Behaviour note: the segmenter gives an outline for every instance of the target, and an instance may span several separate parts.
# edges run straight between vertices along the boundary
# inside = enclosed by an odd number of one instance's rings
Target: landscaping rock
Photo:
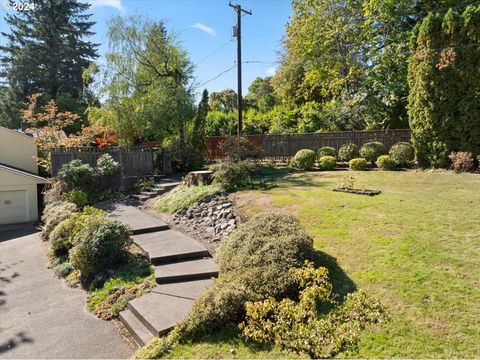
[[[187,228],[193,229],[200,233],[202,239],[207,239],[216,243],[229,234],[235,229],[238,223],[237,218],[235,214],[233,205],[226,195],[221,194],[207,199],[202,202],[197,204],[186,210],[181,211],[174,215],[171,223]]]

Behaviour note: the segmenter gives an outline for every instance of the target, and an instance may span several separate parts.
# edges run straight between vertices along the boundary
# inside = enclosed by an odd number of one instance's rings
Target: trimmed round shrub
[[[344,161],[349,161],[357,157],[358,157],[359,154],[357,145],[353,143],[349,143],[351,144],[345,144],[340,147],[338,154],[339,160]]]
[[[237,323],[243,320],[245,313],[245,302],[262,300],[269,297],[277,298],[294,294],[298,286],[289,269],[293,267],[301,267],[305,260],[313,258],[313,242],[295,217],[285,214],[264,214],[255,215],[250,221],[243,224],[221,243],[217,253],[217,258],[221,275],[208,290],[203,293],[201,297],[196,300],[191,311],[183,321],[178,324],[171,335],[170,341],[188,341],[216,331],[229,323]]]
[[[355,158],[349,161],[349,167],[351,170],[362,171],[366,170],[367,162],[364,158]]]
[[[375,163],[379,156],[388,154],[388,153],[385,147],[382,143],[378,142],[368,142],[370,143],[366,143],[361,147],[360,152],[360,156],[373,164]]]
[[[330,156],[336,158],[337,154],[336,149],[332,147],[323,147],[319,149],[318,153],[318,157],[320,158],[326,156]]]
[[[413,147],[410,143],[406,142],[400,142],[393,145],[390,149],[389,154],[391,158],[395,161],[397,165],[402,166],[410,166],[415,159],[415,151]]]
[[[242,187],[249,183],[250,179],[250,172],[255,168],[255,164],[245,161],[224,161],[212,167],[213,175],[213,182],[223,187],[224,189],[231,190]]]
[[[306,171],[311,170],[315,164],[316,159],[316,155],[315,151],[308,149],[303,149],[298,151],[292,160],[292,166],[298,169]]]
[[[331,156],[322,156],[319,160],[319,166],[320,170],[329,171],[334,170],[334,169],[336,165],[336,161],[335,157]]]
[[[130,231],[128,227],[120,222],[111,219],[105,216],[95,216],[87,218],[82,227],[75,236],[74,241],[76,245],[69,251],[70,261],[75,269],[79,270],[83,279],[85,279],[104,271],[111,267],[124,261],[127,253],[127,247],[131,244]]]
[[[390,171],[395,170],[396,164],[395,160],[394,160],[388,155],[382,155],[380,156],[379,156],[376,162],[376,164],[380,169]]]
[[[68,218],[77,211],[77,206],[72,203],[60,201],[48,204],[45,208],[41,219],[44,225],[42,227],[41,237],[45,240],[49,239],[50,234],[55,228],[59,224],[63,221]]]

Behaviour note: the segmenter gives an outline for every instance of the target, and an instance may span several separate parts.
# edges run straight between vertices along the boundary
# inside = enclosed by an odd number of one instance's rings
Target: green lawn
[[[247,215],[261,211],[287,211],[297,215],[315,240],[315,248],[326,254],[327,264],[331,271],[337,291],[349,289],[352,284],[381,299],[393,316],[389,324],[370,328],[362,337],[358,350],[342,355],[354,357],[464,357],[473,358],[480,356],[480,174],[457,174],[449,172],[352,172],[338,171],[295,174],[279,182],[279,187],[269,190],[246,191],[235,195],[242,209]],[[246,347],[234,335],[209,339],[204,342],[175,349],[172,354],[176,357],[278,357],[280,353],[264,351],[258,354],[256,349]],[[341,193],[330,191],[347,174],[356,176],[356,187],[382,190],[382,194],[372,197]]]

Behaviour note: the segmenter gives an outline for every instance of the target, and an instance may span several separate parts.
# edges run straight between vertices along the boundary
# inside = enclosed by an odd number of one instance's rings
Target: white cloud
[[[212,28],[201,23],[195,23],[192,27],[200,30],[212,36],[216,36],[216,31]]]
[[[272,66],[273,67],[269,67],[266,72],[268,76],[274,76],[277,70],[276,67]]]
[[[91,3],[92,7],[104,7],[102,6],[108,7],[112,7],[117,9],[120,11],[124,11],[125,9],[124,5],[122,4],[122,0],[88,0],[89,3]]]

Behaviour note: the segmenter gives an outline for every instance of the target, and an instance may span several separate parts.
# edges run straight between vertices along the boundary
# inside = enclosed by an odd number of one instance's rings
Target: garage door
[[[0,224],[7,224],[27,222],[28,220],[28,210],[27,201],[26,190],[8,190],[6,191],[0,191]]]

